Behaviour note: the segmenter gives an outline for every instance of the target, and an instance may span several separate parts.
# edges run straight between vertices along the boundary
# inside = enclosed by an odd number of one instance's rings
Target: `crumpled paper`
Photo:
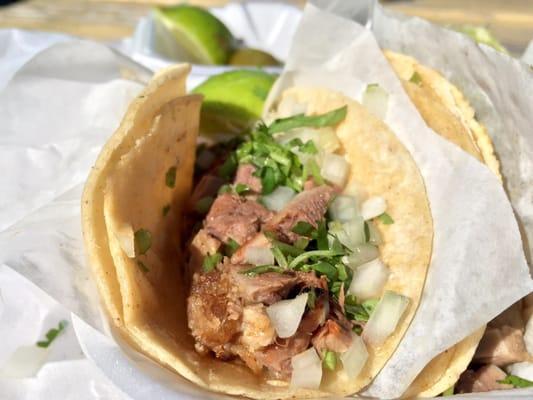
[[[308,4],[295,36],[284,71],[269,99],[273,100],[285,88],[297,85],[327,87],[359,100],[367,85],[376,82],[389,93],[388,111],[385,120],[410,152],[419,167],[425,182],[434,224],[433,252],[422,300],[412,323],[394,355],[364,394],[382,398],[394,398],[402,395],[416,376],[430,360],[476,330],[533,289],[518,227],[511,205],[500,183],[490,170],[473,158],[429,129],[404,91],[400,82],[386,60],[373,34],[355,22]],[[454,64],[468,65],[472,53],[482,53],[486,63],[472,63],[470,78],[483,80],[486,84],[483,88],[492,95],[504,96],[509,87],[519,91],[508,92],[512,102],[492,103],[492,111],[508,118],[511,114],[518,120],[510,130],[500,129],[494,139],[513,204],[522,224],[527,227],[533,206],[531,199],[533,172],[530,167],[533,159],[525,142],[532,139],[527,126],[531,124],[532,103],[528,88],[533,88],[533,81],[519,62],[510,58],[501,59],[499,53],[479,50],[476,44],[457,33],[447,47],[438,29],[424,22],[424,32],[401,26],[397,19],[381,20],[382,10],[375,6],[373,28],[386,44],[393,43],[396,51],[405,51],[410,43],[418,49],[425,48],[438,54],[435,58],[454,60]],[[346,2],[328,2],[328,9],[343,16],[358,13],[362,4],[354,4],[352,13]],[[509,86],[517,75],[522,87]],[[421,42],[420,37],[425,37],[433,46]],[[499,66],[494,77],[493,63]],[[510,106],[518,110],[512,114]]]
[[[0,263],[16,270],[34,282],[68,309],[74,312],[73,325],[84,352],[115,385],[134,399],[157,398],[166,399],[220,397],[200,390],[128,349],[124,350],[112,339],[102,333],[107,331],[98,308],[94,287],[88,275],[82,248],[79,218],[79,197],[83,183],[100,147],[118,124],[128,102],[142,87],[133,81],[144,82],[149,74],[146,70],[102,46],[82,41],[69,41],[46,50],[28,62],[14,77],[0,96],[0,163],[4,172],[0,178],[3,195],[0,199]],[[17,390],[2,382],[0,394],[13,398]],[[346,81],[346,90],[359,87],[359,95],[365,85],[351,78]],[[193,70],[191,85],[204,78],[208,71],[195,75]],[[8,71],[5,76],[10,76],[18,69],[14,63]],[[356,15],[364,15],[364,10],[359,2]],[[27,56],[21,55],[19,66],[28,61]],[[316,46],[308,49],[319,50],[321,41],[315,41]],[[46,392],[35,389],[36,396]],[[101,393],[93,390],[95,398]],[[113,396],[99,395],[105,399]],[[5,84],[0,78],[0,87]],[[329,43],[336,44],[336,38]],[[87,376],[93,374],[87,369]]]

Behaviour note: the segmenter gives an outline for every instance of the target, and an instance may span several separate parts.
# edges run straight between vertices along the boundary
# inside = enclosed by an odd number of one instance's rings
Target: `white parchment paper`
[[[108,336],[98,306],[97,296],[89,276],[81,239],[79,201],[82,185],[101,146],[117,126],[129,101],[139,91],[149,72],[103,46],[58,35],[31,34],[19,31],[0,31],[0,40],[7,45],[0,52],[0,100],[0,204],[0,263],[23,274],[74,314],[73,325],[84,352],[94,364],[74,359],[46,366],[37,377],[23,381],[0,380],[0,398],[45,398],[80,393],[80,380],[90,393],[86,398],[122,398],[122,393],[107,386],[109,380],[134,399],[170,399],[219,397],[201,390],[127,349]],[[438,297],[429,296],[428,309],[434,311],[435,301],[444,303],[426,330],[412,329],[417,345],[406,349],[407,356],[421,344],[424,355],[418,360],[401,355],[401,347],[370,390],[383,393],[379,381],[401,380],[390,390],[399,392],[438,349],[467,335],[466,328],[457,330],[458,324],[482,324],[532,288],[518,246],[517,232],[502,192],[491,183],[481,188],[476,179],[491,179],[480,165],[426,130],[380,55],[371,35],[356,24],[308,9],[294,46],[284,80],[309,80],[335,88],[342,76],[344,92],[358,98],[367,82],[380,82],[391,94],[391,109],[387,121],[415,156],[418,150],[416,142],[409,144],[414,132],[424,135],[436,152],[419,155],[426,179],[431,176],[432,157],[440,158],[443,166],[454,165],[453,173],[434,191],[463,195],[460,186],[452,185],[461,173],[475,183],[467,189],[475,193],[482,191],[481,201],[459,209],[451,218],[464,218],[454,229],[441,231],[444,239],[452,238],[459,232],[469,244],[481,225],[489,232],[500,229],[500,247],[505,249],[507,255],[500,265],[499,285],[494,284],[494,261],[483,270],[468,268],[459,278],[456,267],[443,284],[442,275],[433,274]],[[49,316],[25,319],[27,328],[21,335],[9,334],[9,344],[21,339],[32,342],[43,333],[44,326],[60,315],[54,312]],[[368,2],[340,2],[344,8],[336,10],[334,2],[326,2],[334,10],[364,22]],[[514,131],[518,137],[524,136],[523,126],[529,124],[532,113],[523,111],[524,99],[512,104],[521,109],[522,121]],[[479,246],[480,259],[498,260],[502,251],[494,246]],[[1,321],[14,321],[16,316],[10,309],[12,302],[3,302],[0,296],[0,315]],[[189,85],[193,86],[216,70],[195,67]],[[4,279],[0,284],[4,295],[14,296],[18,284]],[[134,54],[137,59],[151,66],[164,65],[168,62]],[[459,263],[473,256],[470,249],[453,253]],[[383,19],[383,32],[376,30],[379,41],[387,41],[388,23]],[[512,61],[504,60],[498,68],[498,73],[510,73]],[[529,176],[527,164],[517,164],[521,173],[516,182]],[[491,90],[512,96],[505,86],[497,82]],[[488,216],[475,221],[471,217],[493,205]],[[501,292],[501,282],[514,287],[512,294]],[[506,176],[516,170],[509,164],[503,168]],[[4,346],[0,361],[7,359],[9,347]],[[497,110],[492,101],[487,101],[487,112]],[[512,257],[517,259],[514,272],[508,269]],[[35,51],[47,48],[54,43],[60,43],[33,57]],[[425,29],[437,35],[438,28],[428,25]],[[435,343],[428,340],[428,331],[438,339]],[[474,276],[481,281],[469,290]],[[501,141],[505,144],[507,130],[503,128]],[[406,122],[402,112],[413,116]],[[305,62],[309,68],[299,68],[301,61]],[[449,302],[457,297],[465,303]],[[479,312],[477,320],[468,313]],[[400,25],[393,29],[413,29]],[[486,298],[490,290],[496,297]],[[487,232],[482,240],[492,239]],[[5,292],[5,284],[14,289]],[[63,387],[55,391],[63,378]],[[291,40],[278,35],[278,40]]]
[[[379,83],[390,95],[386,122],[411,153],[418,165],[425,181],[434,223],[433,254],[421,304],[407,333],[393,357],[365,394],[383,398],[394,398],[400,396],[423,368],[431,359],[473,332],[533,289],[518,227],[511,205],[500,183],[485,166],[429,129],[405,93],[400,82],[386,61],[373,34],[355,22],[308,5],[295,36],[284,72],[271,98],[287,87],[296,85],[323,86],[339,91],[358,100],[368,83]],[[521,168],[510,171],[513,177],[518,175],[523,185],[531,180],[532,172]],[[398,38],[397,26],[386,23],[382,27],[388,38]],[[529,98],[513,103],[527,115],[532,104]],[[514,141],[517,136],[524,140],[529,131],[516,129],[505,138]],[[501,157],[511,157],[514,164],[517,153],[499,153]],[[350,15],[344,2],[343,7],[334,11]],[[475,67],[480,74],[487,72],[482,64]],[[456,57],[461,56],[440,51],[443,57]],[[502,116],[509,117],[508,108],[499,110]],[[508,73],[513,73],[512,61],[508,61]],[[422,32],[409,33],[418,38]],[[499,90],[507,90],[504,85],[500,85]]]

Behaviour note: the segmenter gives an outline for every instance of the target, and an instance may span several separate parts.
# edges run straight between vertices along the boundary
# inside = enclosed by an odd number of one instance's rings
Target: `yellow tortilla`
[[[145,355],[202,387],[218,392],[255,398],[310,398],[330,395],[324,391],[294,390],[279,382],[275,385],[256,375],[240,363],[223,361],[197,353],[187,327],[186,304],[188,285],[184,278],[184,260],[178,252],[180,240],[178,233],[184,201],[190,193],[201,97],[185,95],[185,80],[190,67],[181,65],[167,70],[156,76],[145,90],[130,106],[119,128],[104,147],[87,181],[83,197],[82,214],[85,245],[104,307],[113,323],[125,339]],[[326,376],[322,389],[338,394],[352,394],[367,385],[390,357],[404,334],[418,306],[430,259],[433,234],[432,221],[424,185],[416,165],[407,151],[385,124],[372,116],[360,104],[339,94],[324,90],[308,88],[297,88],[286,91],[281,97],[281,102],[290,97],[306,103],[310,113],[324,113],[347,103],[348,109],[346,120],[339,124],[336,131],[352,169],[348,187],[363,190],[369,195],[381,195],[387,200],[389,212],[396,222],[392,225],[377,225],[385,242],[380,248],[382,260],[391,268],[392,276],[386,288],[409,297],[411,302],[396,332],[381,347],[369,348],[370,358],[357,380],[348,381],[342,372]],[[133,246],[133,233],[142,230],[149,231],[152,246],[143,254]],[[176,167],[175,187],[168,187],[165,177],[171,167]],[[163,211],[168,205],[170,210],[165,216]]]
[[[501,180],[499,162],[495,154],[493,145],[485,127],[475,119],[475,112],[458,88],[445,79],[441,74],[420,64],[414,58],[385,50],[385,55],[402,82],[405,90],[429,127],[446,139],[455,144],[487,166]],[[420,373],[403,396],[404,398],[417,397],[433,397],[443,392],[456,383],[462,373],[468,366],[483,335],[485,328],[484,326],[454,346],[433,359]],[[411,79],[416,72],[416,79]]]

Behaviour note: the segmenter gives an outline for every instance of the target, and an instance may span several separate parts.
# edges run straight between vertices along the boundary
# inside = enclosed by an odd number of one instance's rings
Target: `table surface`
[[[157,4],[169,4],[179,2],[179,0],[28,0],[0,8],[0,28],[18,28],[62,32],[99,40],[114,40],[131,35],[139,18],[147,14],[150,8]],[[533,37],[533,0],[413,0],[411,1],[384,1],[387,7],[411,15],[417,15],[435,22],[447,25],[473,24],[486,26],[514,53],[518,54],[522,52]],[[229,0],[189,0],[189,2],[204,6],[222,5]],[[303,5],[306,0],[290,0],[293,4]]]

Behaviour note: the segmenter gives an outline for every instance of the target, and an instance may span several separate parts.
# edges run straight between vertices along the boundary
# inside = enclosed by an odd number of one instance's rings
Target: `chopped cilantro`
[[[308,116],[301,114],[285,118],[278,119],[271,124],[268,129],[271,134],[290,130],[303,127],[319,127],[332,126],[337,124],[345,119],[347,112],[347,106],[344,106],[321,115]]]
[[[231,179],[235,172],[237,168],[237,160],[235,154],[236,153],[231,153],[226,159],[223,164],[219,167],[218,171],[218,175],[222,178],[227,179]]]
[[[271,250],[278,265],[283,268],[287,268],[288,264],[287,260],[280,248],[275,245],[272,246]]]
[[[347,317],[352,320],[361,321],[367,322],[373,312],[379,300],[375,299],[371,299],[367,300],[360,304],[358,304],[355,296],[350,295],[345,298],[345,309]]]
[[[388,225],[395,223],[394,222],[394,221],[390,215],[388,213],[384,212],[384,213],[380,215],[377,217],[383,224]]]
[[[217,252],[212,255],[209,255],[204,258],[202,266],[204,272],[208,273],[215,269],[215,268],[222,259],[222,255]]]
[[[446,390],[442,393],[442,397],[454,396],[454,385],[451,386],[451,387]]]
[[[409,81],[416,84],[420,86],[422,83],[422,79],[420,75],[417,71],[414,71]]]
[[[233,190],[231,185],[229,184],[225,184],[221,186],[218,191],[218,194],[232,193]]]
[[[163,207],[162,211],[162,215],[165,216],[167,215],[170,210],[171,207],[170,204],[167,204],[167,205]]]
[[[197,201],[195,205],[195,211],[199,213],[200,214],[206,214],[209,210],[212,204],[213,204],[214,198],[210,196],[206,196]]]
[[[152,242],[152,236],[149,230],[143,229],[138,229],[134,234],[134,239],[135,255],[144,255],[151,248]]]
[[[307,164],[307,167],[312,176],[315,183],[320,186],[324,184],[325,182],[323,178],[320,173],[320,169],[318,165],[315,160],[309,160]]]
[[[326,221],[324,220],[320,220],[317,226],[316,234],[315,238],[317,242],[317,246],[318,250],[329,250],[328,234],[326,226]],[[340,249],[333,249],[331,250],[337,251]]]
[[[253,277],[264,273],[273,272],[283,273],[283,268],[273,265],[263,265],[261,266],[253,267],[244,271],[240,273],[251,277]]]
[[[248,193],[251,190],[249,186],[245,184],[239,183],[235,185],[235,192],[240,195]]]
[[[328,257],[332,257],[341,255],[344,253],[340,253],[329,250],[315,250],[309,251],[303,253],[299,255],[289,264],[288,268],[293,269],[297,267],[297,266],[311,258]]]
[[[60,321],[57,328],[53,328],[48,331],[45,335],[46,339],[42,341],[39,341],[35,344],[39,347],[46,348],[48,348],[53,341],[63,332],[68,324],[69,323],[65,320],[61,320],[63,321]]]
[[[230,238],[225,246],[225,253],[227,256],[231,256],[237,251],[240,246],[239,243],[234,240],[235,239]]]
[[[323,366],[327,369],[331,371],[334,371],[336,367],[337,363],[337,355],[336,353],[332,351],[326,350],[323,357]]]
[[[336,266],[338,274],[338,279],[341,281],[346,281],[348,278],[348,274],[346,268],[346,266],[342,263],[337,263]]]
[[[141,271],[145,273],[149,272],[149,268],[142,262],[143,261],[137,260],[137,265]]]
[[[303,250],[307,247],[309,243],[309,239],[302,237],[301,237],[297,239],[294,244],[294,247],[298,249]]]
[[[321,261],[314,264],[308,265],[309,268],[319,273],[319,277],[321,275],[325,275],[327,278],[329,282],[333,282],[337,280],[338,274],[338,272],[336,268],[331,264],[325,261]]]
[[[311,154],[313,155],[318,153],[318,151],[313,141],[312,140],[308,140],[306,143],[301,146],[300,147],[300,151],[304,153]]]
[[[293,232],[299,235],[309,237],[311,234],[315,229],[311,224],[305,221],[298,221],[297,224],[293,226],[292,231]]]
[[[174,188],[175,187],[176,177],[176,173],[177,169],[174,165],[167,170],[165,177],[165,182],[166,186],[170,188]]]
[[[531,387],[533,386],[533,382],[515,375],[509,375],[504,379],[498,382],[504,384],[508,384],[512,385],[516,388],[524,388]]]

